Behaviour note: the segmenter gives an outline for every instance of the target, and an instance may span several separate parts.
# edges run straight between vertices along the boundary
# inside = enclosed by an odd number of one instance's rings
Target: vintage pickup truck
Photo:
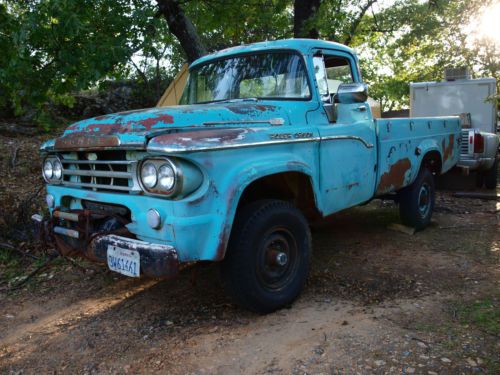
[[[203,57],[191,64],[189,80],[179,106],[139,110],[100,116],[73,124],[61,136],[42,145],[44,177],[47,183],[46,199],[50,214],[45,218],[35,216],[61,253],[106,263],[110,269],[129,276],[167,278],[175,276],[180,270],[199,262],[220,262],[222,281],[229,295],[241,306],[260,313],[267,313],[289,304],[298,296],[307,277],[311,253],[310,221],[381,197],[392,198],[399,202],[401,221],[422,230],[430,221],[434,204],[434,175],[446,172],[456,164],[459,156],[460,130],[458,117],[445,117],[373,120],[367,101],[367,87],[362,81],[355,52],[342,45],[325,41],[296,39],[260,43],[232,48]]]

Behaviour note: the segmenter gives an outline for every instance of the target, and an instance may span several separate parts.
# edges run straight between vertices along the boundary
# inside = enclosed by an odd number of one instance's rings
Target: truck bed
[[[448,117],[398,118],[376,119],[375,124],[377,134],[378,144],[376,195],[378,196],[397,191],[413,182],[418,174],[422,161],[432,153],[440,158],[441,162],[440,174],[444,173],[453,167],[458,161],[460,152],[457,146],[461,143],[459,117],[450,116]]]

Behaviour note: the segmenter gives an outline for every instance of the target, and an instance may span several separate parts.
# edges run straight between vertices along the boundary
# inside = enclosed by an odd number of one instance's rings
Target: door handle
[[[365,112],[367,108],[366,107],[365,105],[360,105],[362,106],[359,106],[353,109],[360,112]]]

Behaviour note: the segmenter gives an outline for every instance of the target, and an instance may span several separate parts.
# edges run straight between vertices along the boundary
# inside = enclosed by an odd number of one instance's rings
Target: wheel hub
[[[268,262],[270,265],[279,266],[285,266],[288,262],[288,255],[284,252],[277,250],[273,249],[269,249],[268,252]]]

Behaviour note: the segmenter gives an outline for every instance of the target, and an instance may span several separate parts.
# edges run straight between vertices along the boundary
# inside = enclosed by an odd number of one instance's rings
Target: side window
[[[337,93],[339,85],[343,83],[354,83],[351,64],[347,58],[336,56],[324,56],[324,60],[327,79],[328,91],[333,94]]]

